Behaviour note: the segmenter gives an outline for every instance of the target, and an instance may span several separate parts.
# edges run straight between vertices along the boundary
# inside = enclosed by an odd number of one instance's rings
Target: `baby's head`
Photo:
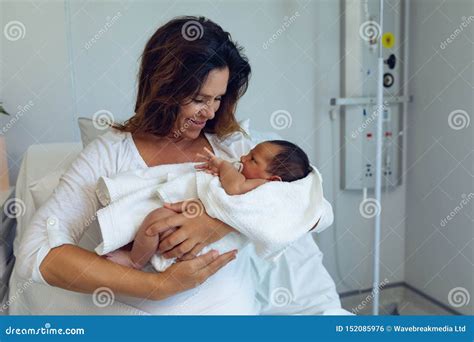
[[[248,179],[266,179],[272,181],[285,181],[289,182],[306,177],[311,170],[308,157],[304,151],[295,144],[281,140],[264,141],[257,145],[246,155],[241,157],[241,161],[243,165],[242,174]]]

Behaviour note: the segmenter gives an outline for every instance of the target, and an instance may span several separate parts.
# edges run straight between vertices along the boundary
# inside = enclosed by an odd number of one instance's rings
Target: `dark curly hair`
[[[266,171],[273,175],[281,176],[282,181],[291,182],[305,177],[312,171],[307,154],[298,146],[290,142],[282,140],[265,141],[277,146],[281,149],[269,164]]]
[[[243,50],[231,39],[231,35],[214,22],[203,17],[185,16],[173,19],[158,29],[148,41],[142,54],[138,80],[138,91],[134,115],[122,124],[115,124],[114,127],[122,131],[133,132],[145,132],[160,136],[166,136],[171,133],[180,108],[184,101],[197,95],[211,70],[229,67],[229,79],[226,92],[221,101],[220,106],[213,119],[208,121],[204,129],[205,132],[213,133],[221,137],[236,131],[242,131],[234,115],[237,101],[247,91],[251,69]]]

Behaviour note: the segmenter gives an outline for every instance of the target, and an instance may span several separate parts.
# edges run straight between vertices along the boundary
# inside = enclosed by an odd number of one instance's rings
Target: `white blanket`
[[[157,195],[156,191],[159,184],[167,181],[169,175],[183,175],[187,173],[194,172],[194,164],[190,163],[165,165],[144,169],[135,170],[119,174],[112,177],[101,177],[97,184],[96,193],[102,205],[108,205],[97,211],[97,219],[99,223],[102,236],[102,242],[95,248],[96,254],[103,255],[115,250],[133,241],[141,223],[146,216],[153,210],[163,206],[163,202]],[[149,185],[144,187],[144,183]],[[173,173],[169,173],[172,169]]]
[[[292,182],[269,182],[245,194],[229,196],[222,187],[218,177],[202,172],[195,172],[193,163],[173,165],[173,173],[169,172],[171,166],[167,165],[116,175],[113,179],[105,178],[98,182],[97,195],[105,205],[111,200],[110,204],[97,212],[103,241],[95,250],[100,255],[106,254],[127,244],[133,240],[145,216],[152,210],[162,206],[164,202],[176,202],[196,198],[201,200],[208,214],[235,228],[241,234],[233,233],[207,247],[223,252],[236,248],[241,249],[247,241],[242,234],[254,243],[259,256],[268,257],[275,257],[290,244],[297,240],[312,228],[321,216],[323,209],[323,197],[321,176],[315,167],[306,178]],[[152,259],[153,266],[161,272],[173,262],[156,255]]]

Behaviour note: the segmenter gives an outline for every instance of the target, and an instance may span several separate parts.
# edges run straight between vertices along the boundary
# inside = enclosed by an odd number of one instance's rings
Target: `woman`
[[[219,255],[214,251],[195,257],[204,247],[231,232],[232,228],[205,214],[197,217],[181,214],[171,222],[155,222],[152,211],[143,222],[156,234],[177,225],[178,230],[167,232],[159,247],[166,257],[178,257],[182,260],[160,274],[131,269],[111,262],[77,245],[85,233],[87,224],[97,211],[98,203],[94,190],[98,178],[140,168],[162,165],[197,161],[195,155],[206,147],[218,155],[224,153],[220,145],[246,144],[234,114],[237,101],[246,91],[251,68],[241,50],[221,27],[204,18],[184,17],[175,19],[158,29],[148,42],[143,53],[139,75],[139,87],[134,116],[123,124],[88,145],[64,175],[53,195],[36,213],[24,235],[18,255],[18,273],[23,278],[77,292],[92,293],[102,286],[112,291],[120,303],[125,303],[146,313],[159,314],[181,313],[188,314],[255,314],[253,285],[250,279],[245,255],[229,264],[236,256],[236,250]],[[198,38],[188,36],[190,23],[200,30]],[[180,213],[181,204],[175,204],[174,209]],[[226,143],[226,137],[231,134],[233,138]],[[196,287],[206,281],[206,285]]]
[[[202,248],[227,234],[231,228],[205,214],[191,219],[181,214],[180,230],[165,239],[160,247],[170,257],[183,257],[183,261],[177,263],[165,272],[158,274],[134,270],[112,263],[76,245],[86,230],[85,224],[97,212],[98,204],[94,191],[95,184],[99,176],[108,176],[135,168],[195,161],[195,155],[205,147],[213,149],[203,132],[209,132],[221,137],[240,130],[234,116],[236,101],[246,92],[250,70],[250,66],[238,47],[231,41],[230,35],[214,23],[203,18],[186,17],[173,20],[157,30],[148,42],[143,53],[139,76],[139,87],[134,116],[123,125],[117,126],[118,130],[101,137],[87,146],[63,177],[53,196],[35,215],[25,233],[18,255],[19,273],[22,277],[76,292],[92,293],[100,287],[108,288],[123,301],[152,313],[170,313],[179,306],[162,300],[202,283],[236,257],[236,251],[231,251],[219,256],[214,251],[192,259]],[[236,265],[217,278],[230,297],[236,289],[234,284],[239,277],[236,271],[240,265]],[[228,313],[253,313],[253,292],[249,291],[246,296],[235,296],[242,303],[230,306]],[[202,37],[193,41],[183,29],[188,22],[202,29]],[[209,313],[222,313],[224,309],[213,305]],[[154,307],[155,303],[164,303],[165,310]],[[134,302],[133,297],[140,298],[141,306]]]

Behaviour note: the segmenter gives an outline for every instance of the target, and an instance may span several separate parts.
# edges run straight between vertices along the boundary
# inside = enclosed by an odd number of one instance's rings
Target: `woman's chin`
[[[200,136],[202,129],[194,129],[192,130],[188,130],[183,133],[183,138],[191,140],[197,139]]]

